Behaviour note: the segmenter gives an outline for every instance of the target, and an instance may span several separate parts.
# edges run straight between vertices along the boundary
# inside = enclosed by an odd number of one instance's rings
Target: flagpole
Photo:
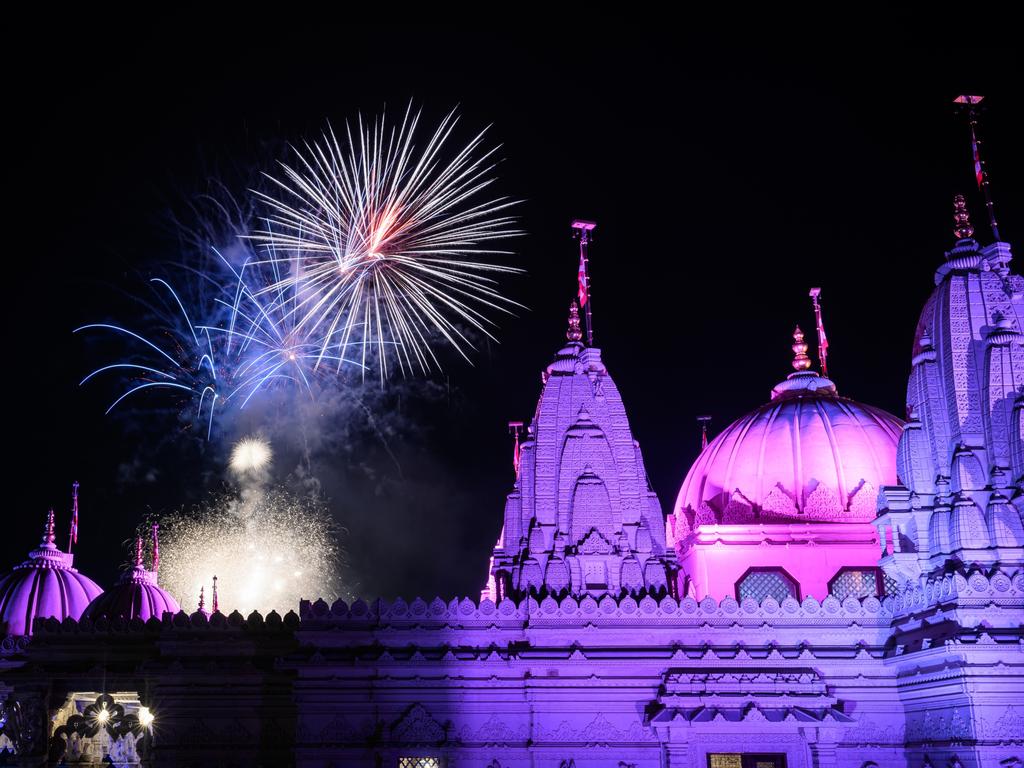
[[[978,116],[976,107],[984,98],[983,96],[969,95],[962,95],[955,98],[954,103],[966,106],[971,138],[972,154],[975,165],[976,179],[980,190],[982,191],[993,236],[996,241],[1001,240],[994,211],[994,206],[990,189],[987,167],[980,151],[980,142],[977,137]]]
[[[592,312],[592,307],[589,272],[589,265],[588,246],[591,240],[591,232],[596,226],[596,222],[576,218],[571,225],[580,241],[580,255],[582,274],[582,278],[585,284],[582,288],[581,303],[585,311],[584,317],[587,342],[588,347],[593,347]]]
[[[73,544],[77,542],[78,516],[78,494],[79,484],[76,480],[73,484],[73,498],[72,519],[69,534],[68,554],[72,553]]]
[[[815,315],[818,340],[818,355],[823,376],[828,377],[827,362],[828,349],[829,345],[823,324],[822,313],[819,301],[821,291],[820,287],[814,287],[810,289],[809,295],[812,299],[812,302]]]
[[[513,462],[514,472],[517,478],[519,473],[521,453],[520,440],[520,436],[524,423],[521,421],[509,421],[508,426],[510,431],[514,436],[514,441]]]

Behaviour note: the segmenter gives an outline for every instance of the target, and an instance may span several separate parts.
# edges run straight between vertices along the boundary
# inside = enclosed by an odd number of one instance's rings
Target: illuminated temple
[[[674,506],[666,510],[649,485],[641,451],[602,350],[585,343],[575,303],[563,341],[542,373],[543,391],[517,451],[517,469],[480,597],[303,602],[285,616],[180,610],[139,556],[119,584],[103,595],[55,545],[51,519],[39,548],[0,582],[2,728],[0,746],[14,765],[263,766],[414,768],[983,768],[1024,766],[1024,345],[1024,278],[1012,271],[1009,245],[975,240],[962,199],[958,199],[956,242],[934,272],[935,289],[921,313],[910,358],[906,421],[853,399],[813,364],[801,330],[794,332],[791,373],[763,382],[769,398],[708,442],[682,481]]]

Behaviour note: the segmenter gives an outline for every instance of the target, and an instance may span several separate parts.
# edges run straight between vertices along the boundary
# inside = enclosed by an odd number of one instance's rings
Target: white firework
[[[274,311],[289,316],[292,326],[319,349],[316,362],[355,360],[363,371],[376,363],[382,382],[388,375],[388,360],[393,358],[402,372],[441,367],[431,345],[436,338],[448,343],[468,360],[467,349],[474,347],[465,330],[471,328],[493,338],[485,310],[508,312],[518,304],[501,294],[495,275],[523,271],[494,261],[512,252],[492,247],[493,242],[521,234],[507,210],[518,201],[485,195],[493,180],[495,148],[482,152],[483,131],[459,150],[449,154],[447,144],[459,119],[449,112],[422,147],[414,144],[420,117],[409,108],[398,126],[389,127],[382,116],[370,124],[347,125],[343,144],[330,128],[319,141],[297,150],[294,165],[281,164],[282,178],[269,177],[279,194],[256,193],[270,209],[264,228],[251,237],[263,246],[273,277],[263,292],[275,296]]]
[[[259,437],[251,436],[242,439],[235,443],[232,449],[230,460],[230,468],[238,476],[254,475],[269,467],[273,455],[270,443]]]
[[[264,613],[275,610],[282,615],[291,609],[298,612],[299,600],[323,597],[330,603],[339,595],[339,549],[330,516],[321,503],[274,488],[242,500],[227,496],[216,499],[191,513],[183,513],[161,521],[160,581],[188,613],[195,610],[201,588],[205,588],[206,609],[212,609],[212,577],[217,576],[219,610],[226,614],[237,609],[245,615],[254,610]]]

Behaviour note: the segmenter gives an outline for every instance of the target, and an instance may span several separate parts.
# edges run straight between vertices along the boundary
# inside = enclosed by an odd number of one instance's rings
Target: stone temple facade
[[[701,451],[667,517],[648,482],[640,449],[600,349],[583,345],[574,307],[565,341],[543,373],[543,390],[521,446],[516,475],[481,597],[304,602],[286,616],[172,612],[131,616],[112,611],[36,613],[32,624],[4,640],[0,668],[4,697],[0,746],[18,766],[96,764],[106,754],[118,765],[440,768],[984,768],[1024,766],[1024,423],[1024,279],[1013,272],[1007,243],[980,244],[964,229],[935,274],[936,289],[920,316],[908,389],[907,421],[842,396],[836,383],[812,370],[800,329],[794,335],[794,372],[774,387],[770,400],[724,430]]]

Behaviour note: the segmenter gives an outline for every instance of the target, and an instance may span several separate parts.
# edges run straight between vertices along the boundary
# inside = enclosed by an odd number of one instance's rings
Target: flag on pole
[[[819,340],[819,357],[823,358],[827,357],[827,353],[829,346],[829,344],[819,309],[816,317],[817,329]]]
[[[518,477],[521,461],[521,454],[520,435],[524,422],[514,421],[508,424],[510,430],[514,436],[513,465],[515,474]]]
[[[74,481],[73,486],[73,505],[71,526],[70,535],[70,540],[72,544],[77,543],[78,527],[78,515],[79,511],[78,504],[78,493],[79,483]]]
[[[587,302],[588,294],[588,284],[586,266],[583,253],[581,251],[578,273],[578,294],[580,309],[584,308]]]
[[[980,191],[982,187],[984,179],[984,173],[980,156],[978,141],[972,127],[972,152],[977,185]]]

